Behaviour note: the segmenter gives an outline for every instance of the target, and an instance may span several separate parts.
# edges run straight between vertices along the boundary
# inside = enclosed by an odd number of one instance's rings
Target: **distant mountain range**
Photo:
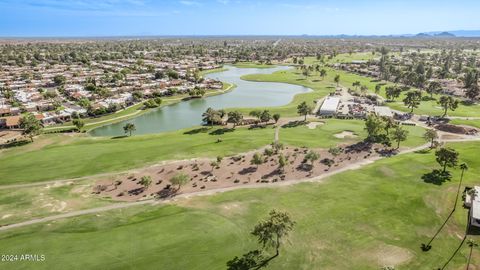
[[[390,35],[344,35],[346,34],[324,36],[324,37],[347,38],[375,37],[401,37],[424,38],[444,38],[467,37],[474,37],[472,38],[480,37],[480,30],[456,30],[452,31],[438,31],[424,32],[416,34],[412,34]]]
[[[276,39],[284,37],[297,38],[343,38],[347,39],[352,38],[427,38],[453,38],[457,37],[480,38],[480,30],[454,30],[452,31],[433,31],[414,34],[402,34],[380,35],[351,35],[347,34],[327,35],[311,35],[307,34],[299,35],[155,35],[151,34],[149,35],[145,34],[118,36],[92,36],[52,37],[0,37],[0,40],[5,39],[48,39],[103,39],[141,39],[164,38],[200,38],[204,37],[211,38],[227,38],[231,37],[252,38],[252,39],[259,38],[265,38]]]
[[[440,32],[442,31],[427,32],[423,34],[425,34],[433,36],[444,35],[454,36],[459,37],[480,37],[480,30],[456,30],[454,31],[448,31]]]
[[[456,30],[452,31],[438,31],[424,32],[416,34],[403,34],[381,35],[349,35],[345,34],[333,35],[303,35],[300,37],[309,38],[323,37],[330,38],[386,38],[391,37],[396,38],[400,38],[404,37],[409,38],[450,38],[461,37],[480,38],[480,30]]]
[[[456,30],[452,31],[438,31],[424,32],[416,34],[409,34],[399,35],[397,36],[410,37],[428,38],[435,37],[443,38],[464,37],[480,37],[480,30]]]

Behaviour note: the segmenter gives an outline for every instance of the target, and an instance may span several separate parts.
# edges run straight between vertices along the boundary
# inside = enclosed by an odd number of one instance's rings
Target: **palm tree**
[[[469,239],[467,242],[467,244],[470,248],[469,255],[467,262],[467,265],[466,270],[470,269],[469,268],[470,263],[471,259],[472,252],[474,247],[477,247],[478,245],[473,239]]]
[[[136,129],[135,125],[132,123],[127,123],[123,128],[125,133],[129,133],[129,137],[130,136],[132,135],[132,131],[133,133]]]
[[[336,76],[335,74],[334,81],[337,85],[338,88],[340,80],[340,75],[337,74]]]
[[[355,88],[356,91],[359,85],[360,87],[360,82],[358,81],[356,81],[352,83],[352,86],[356,87]]]
[[[468,171],[468,165],[466,163],[462,163],[461,165],[460,163],[460,168],[462,172],[461,171],[461,175],[457,191],[454,207],[454,211],[456,208],[457,203],[458,199],[460,190],[463,179],[464,173],[467,169]]]
[[[202,115],[202,120],[206,123],[211,125],[212,126],[214,125],[215,121],[217,121],[219,118],[219,113],[213,109],[209,107]]]
[[[324,78],[327,74],[327,71],[325,69],[321,69],[320,71],[320,75],[322,78],[323,80]]]

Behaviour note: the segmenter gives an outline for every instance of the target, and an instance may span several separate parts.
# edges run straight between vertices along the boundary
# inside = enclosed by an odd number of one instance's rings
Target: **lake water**
[[[221,72],[208,74],[204,77],[216,79],[221,81],[235,84],[236,88],[227,93],[215,96],[207,97],[200,99],[194,99],[163,107],[132,119],[100,127],[95,129],[89,133],[93,136],[115,136],[124,135],[123,126],[127,123],[133,123],[136,128],[135,135],[156,133],[160,132],[177,130],[202,124],[202,114],[207,108],[222,109],[238,107],[247,108],[260,107],[279,106],[288,104],[296,94],[311,91],[311,89],[301,86],[283,83],[259,82],[251,82],[240,79],[241,76],[249,74],[269,74],[278,71],[282,71],[290,69],[292,67],[282,66],[261,69],[253,68],[236,68],[232,66],[225,66],[229,70]]]

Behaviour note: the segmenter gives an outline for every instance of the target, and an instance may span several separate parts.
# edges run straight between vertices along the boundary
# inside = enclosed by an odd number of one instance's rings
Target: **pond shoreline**
[[[109,136],[118,136],[123,134],[122,124],[129,123],[134,123],[137,129],[134,134],[149,134],[176,130],[193,126],[197,126],[201,124],[201,115],[207,108],[211,107],[215,109],[226,109],[238,107],[247,108],[256,108],[276,106],[281,106],[289,103],[293,100],[294,96],[298,94],[312,91],[312,89],[306,87],[278,82],[252,82],[247,80],[243,80],[241,77],[248,74],[269,74],[279,71],[284,71],[292,68],[288,66],[278,66],[271,68],[238,68],[234,66],[226,66],[218,72],[208,74],[204,77],[218,80],[231,85],[224,90],[212,93],[201,99],[179,100],[156,109],[140,114],[136,115],[130,119],[121,119],[121,121],[114,123],[110,122],[90,130],[89,134],[94,137]]]

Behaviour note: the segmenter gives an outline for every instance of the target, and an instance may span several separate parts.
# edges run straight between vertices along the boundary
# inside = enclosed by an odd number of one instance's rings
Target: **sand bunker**
[[[318,126],[324,125],[326,123],[322,122],[311,122],[306,125],[309,129],[314,129]]]
[[[343,132],[335,134],[334,133],[334,137],[343,139],[344,138],[352,138],[359,137],[353,133],[355,132],[349,131],[343,131]]]

